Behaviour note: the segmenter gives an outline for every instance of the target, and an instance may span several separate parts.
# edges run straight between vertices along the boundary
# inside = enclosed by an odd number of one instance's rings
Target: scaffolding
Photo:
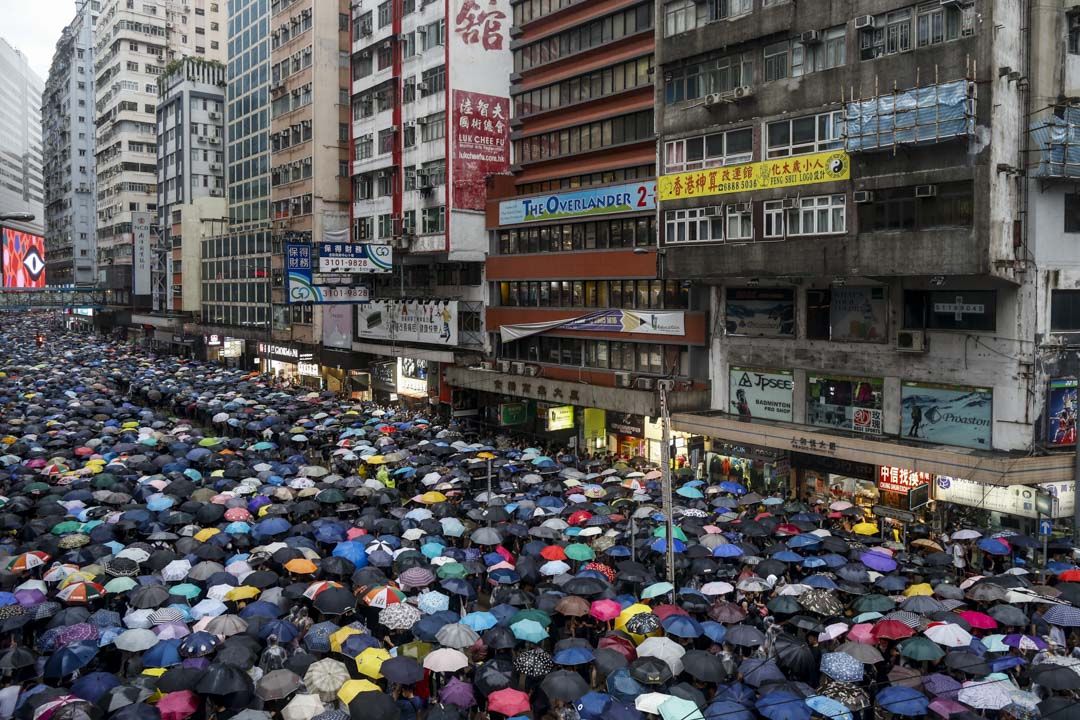
[[[1031,136],[1036,146],[1037,164],[1030,172],[1031,176],[1043,178],[1080,178],[1080,107],[1067,106],[1059,110],[1060,114],[1052,114],[1033,122],[1030,128]]]
[[[845,147],[848,152],[860,152],[891,149],[895,154],[902,145],[934,144],[955,138],[975,136],[976,86],[973,69],[969,62],[969,78],[939,83],[935,67],[935,83],[902,91],[894,86],[891,92],[880,93],[875,80],[875,95],[868,99],[853,99],[845,104]]]

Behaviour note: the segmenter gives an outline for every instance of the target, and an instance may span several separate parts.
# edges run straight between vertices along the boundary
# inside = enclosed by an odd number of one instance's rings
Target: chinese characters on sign
[[[878,486],[880,490],[905,494],[922,485],[929,484],[934,477],[929,473],[912,471],[904,468],[881,466],[879,470]]]
[[[319,252],[318,270],[322,272],[345,273],[391,273],[393,251],[390,245],[360,243],[334,243],[324,242],[318,244]]]
[[[507,18],[506,13],[499,9],[497,0],[485,0],[487,10],[477,0],[465,0],[456,14],[454,32],[460,36],[463,43],[469,45],[481,45],[485,51],[504,49],[504,28]]]
[[[337,303],[364,303],[369,301],[370,297],[369,287],[363,286],[335,285],[320,285],[315,283],[313,277],[312,247],[304,243],[286,243],[287,300],[289,304],[302,303],[324,304]]]
[[[133,294],[138,295],[147,295],[151,293],[151,258],[152,254],[151,245],[151,217],[149,213],[143,212],[132,213],[133,245]]]
[[[836,443],[812,438],[808,439],[804,437],[791,437],[791,448],[794,450],[813,450],[820,453],[833,454],[836,452]]]
[[[842,151],[827,152],[719,168],[713,168],[663,176],[657,181],[660,201],[702,196],[709,196],[806,185],[850,179],[850,163],[847,154]]]
[[[486,178],[491,175],[508,173],[510,166],[509,139],[509,98],[454,89],[453,93],[454,113],[452,135],[454,144],[453,165],[453,204],[456,208],[483,210],[486,197]]]

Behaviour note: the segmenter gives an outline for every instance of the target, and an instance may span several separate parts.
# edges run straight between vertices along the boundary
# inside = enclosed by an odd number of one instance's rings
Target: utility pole
[[[673,381],[669,379],[663,379],[658,382],[658,389],[662,438],[661,454],[662,472],[662,511],[665,517],[666,529],[666,559],[667,579],[673,586],[675,583],[675,566],[673,508],[673,483],[670,452],[670,415],[668,407],[668,392],[673,388]]]
[[[492,479],[493,459],[488,458],[486,464],[487,496],[486,505],[489,509],[491,505],[492,487]],[[488,522],[488,526],[491,527],[491,520],[489,515]]]
[[[1075,443],[1074,456],[1074,506],[1073,529],[1073,545],[1080,543],[1080,497],[1077,496],[1077,492],[1080,491],[1080,439]],[[1046,560],[1044,549],[1044,572]],[[1077,378],[1077,385],[1080,386],[1080,378]]]

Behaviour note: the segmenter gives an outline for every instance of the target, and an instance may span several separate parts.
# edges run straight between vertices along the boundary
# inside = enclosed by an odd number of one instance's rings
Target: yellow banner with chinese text
[[[793,187],[850,179],[850,160],[846,152],[837,150],[822,153],[780,158],[758,162],[699,170],[662,176],[658,179],[657,188],[659,200],[663,201]]]

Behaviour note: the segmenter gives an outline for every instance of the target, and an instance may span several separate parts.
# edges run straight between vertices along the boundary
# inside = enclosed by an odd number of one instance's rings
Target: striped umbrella
[[[86,581],[71,584],[59,591],[56,597],[61,601],[73,604],[85,604],[91,601],[103,598],[105,593],[104,587],[96,583]]]
[[[17,573],[21,572],[45,565],[52,558],[49,554],[42,551],[30,551],[16,556],[9,562],[7,568],[10,572]]]
[[[368,591],[363,597],[365,604],[372,607],[381,608],[385,608],[389,605],[404,602],[406,597],[404,593],[400,589],[390,586],[381,586]]]

